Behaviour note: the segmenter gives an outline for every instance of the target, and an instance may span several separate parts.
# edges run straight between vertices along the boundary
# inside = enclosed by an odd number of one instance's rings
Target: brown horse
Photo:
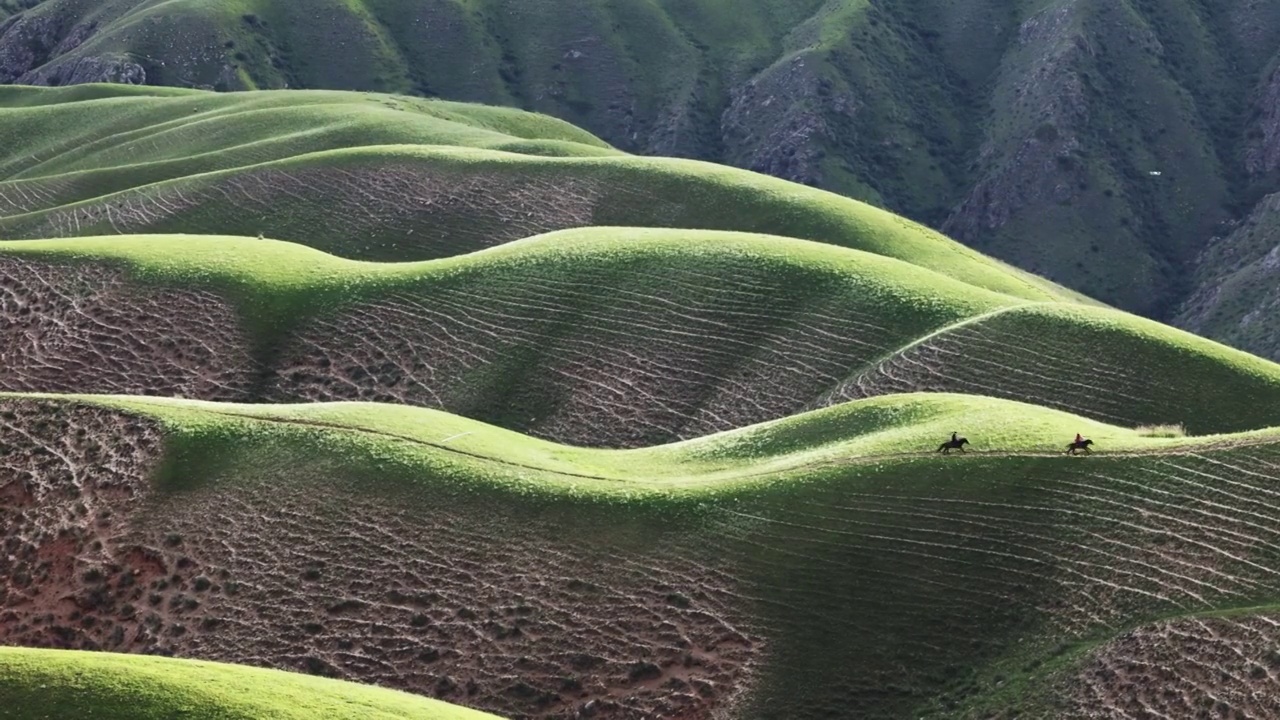
[[[950,450],[955,449],[959,449],[962,453],[966,452],[963,446],[969,444],[969,441],[965,438],[958,438],[955,440],[950,440],[941,444],[936,452],[940,452],[944,454],[949,454]]]
[[[1091,453],[1090,447],[1094,442],[1090,439],[1085,439],[1081,441],[1070,443],[1067,447],[1067,454],[1075,455],[1078,450],[1082,450],[1086,455]]]

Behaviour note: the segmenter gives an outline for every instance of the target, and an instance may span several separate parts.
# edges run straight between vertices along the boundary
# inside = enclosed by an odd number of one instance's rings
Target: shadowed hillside
[[[1035,302],[974,287],[907,263],[853,250],[783,238],[722,233],[595,228],[544,235],[471,255],[425,263],[384,265],[341,260],[302,247],[268,240],[155,236],[0,243],[2,310],[11,320],[0,341],[9,370],[2,382],[6,390],[153,394],[231,401],[372,400],[435,407],[562,442],[596,446],[637,446],[736,428],[848,399],[919,390],[959,391],[1024,400],[1123,425],[1179,423],[1196,433],[1239,431],[1280,423],[1280,366],[1123,313],[1070,303]],[[1257,401],[1241,408],[1242,395]]]
[[[1280,239],[1280,193],[1267,197],[1247,220],[1234,228],[1230,234],[1217,239],[1204,251],[1204,260],[1197,277],[1197,291],[1183,304],[1175,321],[1180,326],[1269,358],[1280,359]]]

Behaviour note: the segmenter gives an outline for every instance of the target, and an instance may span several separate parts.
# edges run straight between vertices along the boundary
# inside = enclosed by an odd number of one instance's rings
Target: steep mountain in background
[[[1120,307],[1181,324],[1275,357],[1276,340],[1250,320],[1269,302],[1246,292],[1221,296],[1210,286],[1253,267],[1280,239],[1262,230],[1251,236],[1249,253],[1206,245],[1252,212],[1259,198],[1280,189],[1280,4],[1251,0],[1203,3],[1192,0],[907,0],[892,3],[863,0],[616,0],[579,7],[557,0],[518,3],[507,0],[341,0],[210,2],[199,0],[5,0],[12,16],[0,26],[0,81],[51,85],[103,81],[237,89],[280,87],[345,88],[403,92],[522,107],[568,119],[627,151],[717,160],[837,191],[924,221],[981,250]]]
[[[1196,290],[1183,305],[1174,321],[1182,327],[1267,357],[1280,358],[1280,193],[1269,195],[1259,204],[1245,221],[1233,227],[1228,235],[1212,239],[1199,264],[1195,281]]]

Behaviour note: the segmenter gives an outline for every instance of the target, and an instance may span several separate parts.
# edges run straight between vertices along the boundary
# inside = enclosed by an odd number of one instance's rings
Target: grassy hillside
[[[1280,75],[1274,72],[1280,37],[1280,8],[1253,0],[1123,0],[1116,2],[989,0],[909,0],[890,4],[853,0],[755,0],[731,4],[716,0],[617,0],[584,8],[549,0],[515,6],[495,0],[311,0],[304,5],[263,0],[212,3],[201,0],[47,0],[10,20],[0,33],[0,81],[59,85],[99,81],[226,89],[305,87],[406,93],[519,107],[565,118],[627,151],[721,161],[847,194],[938,227],[978,249],[1127,310],[1164,319],[1191,293],[1199,254],[1222,221],[1244,218],[1263,194],[1280,189]]]
[[[412,260],[453,255],[552,230],[588,225],[681,227],[759,232],[816,240],[906,260],[983,287],[1038,299],[1074,296],[1059,287],[993,261],[925,228],[858,202],[758,175],[694,161],[634,158],[607,151],[598,140],[547,118],[512,111],[400,98],[334,93],[251,93],[232,95],[164,91],[156,98],[144,91],[93,86],[54,90],[8,89],[10,107],[0,110],[0,134],[16,139],[0,163],[9,178],[0,183],[0,202],[7,206],[0,230],[8,238],[151,232],[258,235],[300,242],[348,257],[384,260]]]
[[[1277,609],[1273,604],[1219,611],[1179,614],[1134,627],[1114,637],[1061,646],[1058,656],[1041,666],[1011,666],[1001,689],[965,707],[965,717],[1117,717],[1136,716],[1195,717],[1207,712],[1230,716],[1267,717],[1277,708],[1273,676],[1276,659],[1273,644]],[[1209,660],[1231,656],[1230,663]]]
[[[125,655],[0,647],[0,716],[17,719],[82,716],[86,713],[105,720],[117,718],[163,720],[187,715],[220,720],[247,720],[259,718],[337,718],[391,720],[481,720],[495,716],[397,692],[298,674],[206,662]]]
[[[1180,423],[1197,434],[1253,429],[1279,423],[1280,366],[1123,313],[1074,303],[1033,302],[992,292],[880,255],[785,238],[691,231],[592,228],[530,238],[478,253],[423,263],[381,264],[345,260],[289,243],[241,238],[145,236],[0,243],[8,330],[0,335],[6,390],[153,394],[233,401],[374,400],[439,408],[563,442],[599,446],[646,445],[736,428],[847,399],[924,389],[971,392],[1029,401],[1124,425]]]
[[[1049,684],[1091,648],[1166,616],[1275,603],[1277,555],[1269,499],[1279,452],[1275,432],[1172,441],[1008,401],[933,394],[868,400],[670,446],[621,451],[571,449],[429,410],[373,405],[248,406],[141,398],[4,397],[0,434],[16,476],[4,485],[4,519],[15,563],[0,640],[13,643],[195,656],[370,680],[508,714],[604,713],[755,717],[955,717],[998,701],[1009,682]],[[958,424],[974,442],[969,455],[943,457],[930,452]],[[1096,438],[1098,453],[1088,459],[1063,456],[1061,446],[1078,430]],[[1213,666],[1217,658],[1188,645],[1191,660]]]
[[[1254,406],[1239,400],[1251,396],[1256,383],[1269,383],[1274,374],[1273,363],[1163,325],[1117,311],[1052,303],[1015,306],[934,333],[884,359],[873,368],[858,370],[823,402],[903,391],[930,390],[970,393],[1021,400],[1127,425],[1181,423],[1197,432],[1275,424],[1269,412],[1256,416]]]
[[[383,95],[329,92],[271,92],[222,95],[193,91],[87,85],[53,90],[0,87],[0,132],[13,148],[0,162],[5,177],[11,213],[64,204],[141,185],[330,150],[373,145],[444,145],[551,155],[617,154],[591,135],[551,118],[507,109]],[[24,197],[21,188],[41,186],[35,180],[46,180],[51,192]]]

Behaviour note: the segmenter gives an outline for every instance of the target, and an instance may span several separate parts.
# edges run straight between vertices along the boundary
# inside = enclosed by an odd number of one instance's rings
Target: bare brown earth
[[[123,592],[133,592],[163,570],[145,551],[115,547],[109,542],[115,525],[139,506],[148,489],[148,478],[161,454],[159,429],[147,422],[86,407],[34,402],[5,404],[0,413],[0,446],[4,450],[0,480],[1,516],[4,522],[4,552],[0,562],[4,610],[0,620],[5,641],[37,646],[70,644],[86,632],[101,634],[119,644],[125,643],[124,624],[137,614],[132,606],[113,608],[116,620],[98,617],[111,594],[108,582]]]
[[[218,400],[245,399],[255,378],[248,337],[242,332],[236,310],[223,298],[209,291],[148,286],[128,278],[123,271],[95,265],[50,264],[0,257],[0,390],[23,391],[147,394]]]
[[[730,718],[742,706],[763,717],[899,716],[946,683],[948,668],[1000,655],[1029,634],[1050,641],[1088,638],[1145,617],[1198,612],[1280,594],[1280,545],[1274,484],[1280,461],[1275,443],[1205,449],[1160,456],[1072,459],[971,457],[915,466],[907,477],[867,475],[869,466],[814,468],[794,490],[726,498],[696,521],[534,496],[504,502],[495,495],[450,489],[447,462],[406,486],[333,457],[291,457],[283,443],[249,432],[207,458],[160,465],[162,447],[177,442],[149,421],[76,403],[6,399],[0,402],[0,532],[0,643],[177,655],[293,669],[408,689],[515,717]],[[1188,645],[1188,678],[1223,655],[1215,644]],[[1208,693],[1235,682],[1204,675]]]
[[[285,668],[391,686],[489,709],[513,717],[704,717],[732,708],[749,681],[761,642],[739,623],[733,576],[693,551],[677,537],[637,537],[653,554],[630,551],[596,537],[563,535],[553,522],[478,512],[464,503],[417,504],[395,495],[377,497],[337,487],[247,484],[157,496],[148,481],[160,457],[159,431],[152,424],[115,412],[61,403],[6,401],[0,414],[0,445],[5,449],[0,514],[6,540],[0,571],[0,643],[184,656]]]
[[[168,232],[259,235],[307,244],[346,257],[376,260],[420,260],[454,256],[554,230],[602,224],[596,214],[600,205],[611,206],[630,191],[600,178],[576,178],[565,172],[551,172],[545,177],[514,171],[500,164],[457,167],[430,163],[399,163],[381,158],[371,162],[319,167],[259,168],[220,174],[210,179],[179,181],[125,191],[75,204],[66,204],[66,197],[86,194],[93,186],[65,189],[62,179],[20,181],[0,189],[0,201],[30,215],[11,215],[6,221],[10,237],[68,237],[97,234],[163,233]]]
[[[152,286],[108,265],[49,262],[0,258],[0,312],[11,321],[0,328],[1,389],[13,391],[141,394],[227,401],[362,400],[396,402],[442,409],[567,443],[623,447],[651,444],[744,426],[797,412],[855,368],[899,346],[907,337],[848,310],[859,292],[855,283],[809,278],[811,296],[802,302],[794,297],[793,278],[756,271],[743,261],[711,276],[654,263],[595,268],[576,274],[505,278],[499,274],[428,283],[413,292],[353,303],[300,320],[295,329],[281,331],[270,367],[253,357],[242,319],[226,299],[210,291]],[[671,290],[662,297],[651,290],[657,285]]]
[[[1245,616],[1188,618],[1145,626],[1128,633],[1099,649],[1068,685],[1069,713],[1076,718],[1225,718],[1251,720],[1280,717],[1280,616],[1270,612]]]

